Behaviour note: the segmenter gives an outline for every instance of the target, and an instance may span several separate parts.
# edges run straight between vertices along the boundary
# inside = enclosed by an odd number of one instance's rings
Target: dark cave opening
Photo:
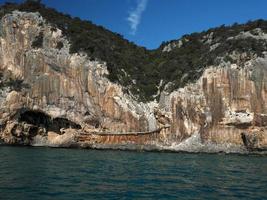
[[[58,130],[59,132],[61,128],[68,128],[77,129],[81,129],[81,126],[78,124],[65,118],[54,118],[52,121],[51,128],[54,130]]]
[[[55,132],[60,133],[60,129],[64,128],[65,129],[70,128],[77,129],[81,129],[81,126],[78,124],[65,118],[52,118],[47,114],[41,111],[27,110],[28,111],[21,112],[18,118],[18,121],[21,122],[26,122],[27,124],[31,124],[35,126],[45,128],[47,132],[48,131],[52,131]]]
[[[44,112],[36,111],[26,111],[22,113],[21,113],[18,119],[19,122],[26,122],[26,123],[41,127],[45,128],[50,126],[51,124],[51,117],[45,113]]]

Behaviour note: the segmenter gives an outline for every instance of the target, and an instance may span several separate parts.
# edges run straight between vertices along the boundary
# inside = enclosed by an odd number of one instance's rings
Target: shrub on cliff
[[[40,32],[39,34],[32,43],[32,47],[35,48],[42,48],[43,46],[43,32]]]

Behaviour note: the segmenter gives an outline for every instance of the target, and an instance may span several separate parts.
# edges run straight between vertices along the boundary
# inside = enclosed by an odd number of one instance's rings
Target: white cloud
[[[147,5],[148,0],[138,0],[137,3],[137,7],[133,10],[129,12],[129,16],[127,18],[127,22],[128,20],[131,30],[131,34],[134,35],[135,35],[136,32],[138,28],[139,23],[140,24],[142,16],[142,14],[145,10]]]

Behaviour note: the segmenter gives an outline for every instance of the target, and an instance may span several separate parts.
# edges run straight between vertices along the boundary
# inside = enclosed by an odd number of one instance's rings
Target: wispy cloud
[[[135,35],[136,32],[138,28],[139,23],[140,24],[142,16],[142,14],[145,10],[148,2],[148,0],[137,0],[137,5],[135,9],[129,12],[129,16],[127,18],[127,22],[128,20],[131,30],[130,34]]]

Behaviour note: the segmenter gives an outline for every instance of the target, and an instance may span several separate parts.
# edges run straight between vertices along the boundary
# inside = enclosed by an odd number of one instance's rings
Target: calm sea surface
[[[174,153],[135,152],[121,151],[106,151],[71,149],[15,147],[0,146],[0,200],[41,200],[52,199],[59,200],[100,199],[213,199],[267,199],[267,156],[255,155],[198,154]]]

